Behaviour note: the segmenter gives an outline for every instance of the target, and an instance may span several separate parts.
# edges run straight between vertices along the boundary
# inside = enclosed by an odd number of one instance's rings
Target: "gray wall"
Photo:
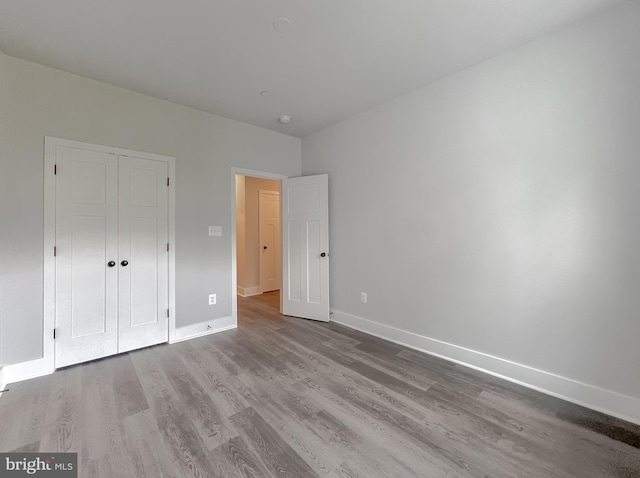
[[[640,27],[640,2],[630,2],[607,13],[489,61],[302,139],[303,174],[330,173],[331,293],[333,309],[635,397],[640,397],[640,246]],[[360,303],[360,291],[368,291],[368,304]]]
[[[231,166],[295,176],[300,175],[300,140],[295,138],[201,112],[0,54],[0,267],[0,363],[14,363],[42,357],[43,221],[43,139],[45,135],[176,157],[176,318],[178,327],[231,315]],[[223,226],[223,237],[208,237],[208,225]],[[207,294],[216,292],[219,305],[207,306]]]

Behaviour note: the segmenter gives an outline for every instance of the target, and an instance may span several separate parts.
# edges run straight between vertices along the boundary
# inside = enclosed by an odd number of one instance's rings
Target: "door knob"
[[[114,267],[116,264],[116,262],[114,261],[110,261],[107,263],[108,267]]]
[[[322,257],[326,257],[326,253],[324,252],[323,252],[319,255]]]
[[[263,249],[266,250],[267,248],[267,246],[263,246]]]
[[[122,266],[126,266],[128,265],[128,261],[127,260],[123,260],[121,263]]]

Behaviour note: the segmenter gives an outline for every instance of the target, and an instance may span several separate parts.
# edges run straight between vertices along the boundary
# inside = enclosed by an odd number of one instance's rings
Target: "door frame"
[[[176,336],[175,293],[175,157],[129,150],[125,149],[45,136],[44,141],[44,233],[43,256],[44,262],[43,303],[43,358],[42,368],[51,371],[55,370],[55,344],[53,336],[53,331],[55,327],[55,293],[56,263],[53,253],[55,245],[56,232],[56,183],[54,171],[56,160],[56,147],[60,146],[102,152],[122,156],[129,156],[152,160],[167,162],[169,179],[168,194],[168,239],[170,244],[168,262],[169,284],[168,298],[169,314],[169,329],[168,334],[170,342]]]
[[[290,176],[280,174],[241,168],[235,167],[231,167],[231,173],[230,177],[231,183],[231,249],[231,273],[232,281],[231,279],[232,314],[233,322],[237,327],[237,255],[236,230],[237,226],[236,221],[236,177],[237,175],[276,180],[280,181]]]

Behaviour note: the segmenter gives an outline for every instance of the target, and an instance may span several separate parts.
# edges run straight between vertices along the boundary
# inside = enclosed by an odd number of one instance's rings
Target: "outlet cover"
[[[209,305],[216,305],[217,300],[216,295],[217,294],[210,294],[209,297]]]
[[[361,302],[363,303],[367,303],[368,297],[366,292],[361,292]]]
[[[216,237],[222,236],[222,227],[220,226],[209,226],[209,236],[218,236]]]

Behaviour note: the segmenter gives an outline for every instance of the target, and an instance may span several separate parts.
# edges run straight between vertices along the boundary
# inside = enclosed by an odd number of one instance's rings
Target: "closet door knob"
[[[128,261],[127,260],[123,260],[121,263],[121,266],[126,266],[128,265]]]
[[[114,267],[116,264],[116,262],[114,261],[110,261],[107,263],[108,267]]]
[[[324,252],[323,252],[319,255],[322,257],[326,257],[326,253]]]

